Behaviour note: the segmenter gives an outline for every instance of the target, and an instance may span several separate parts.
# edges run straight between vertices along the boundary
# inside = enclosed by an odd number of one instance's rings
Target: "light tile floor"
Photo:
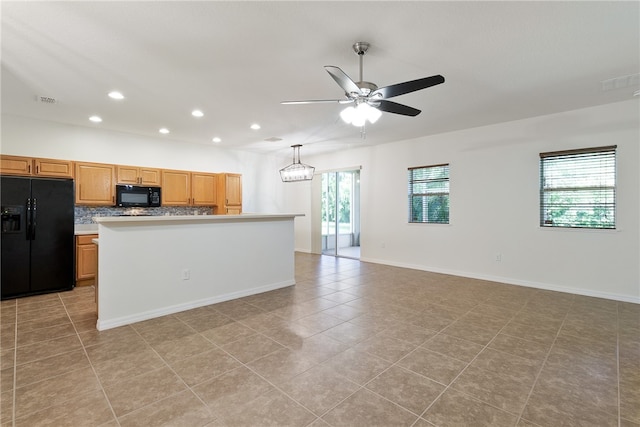
[[[296,254],[296,286],[101,332],[95,330],[96,311],[92,287],[67,292],[1,302],[1,426],[66,426],[415,426],[640,426],[640,305],[631,304],[321,256]]]

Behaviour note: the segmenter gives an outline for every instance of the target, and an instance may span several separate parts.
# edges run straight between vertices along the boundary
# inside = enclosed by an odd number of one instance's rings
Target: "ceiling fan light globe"
[[[340,113],[340,115],[342,119],[345,123],[349,124],[353,121],[355,116],[356,110],[354,107],[350,106],[346,108]]]
[[[361,127],[364,126],[366,119],[364,116],[358,115],[353,120],[351,124],[357,127]]]
[[[370,107],[367,112],[367,119],[370,123],[374,123],[381,117],[382,113],[381,111],[374,107]]]

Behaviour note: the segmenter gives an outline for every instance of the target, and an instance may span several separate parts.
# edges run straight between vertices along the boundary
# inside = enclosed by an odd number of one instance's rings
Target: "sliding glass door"
[[[360,170],[329,172],[322,174],[322,253],[328,255],[360,259]]]

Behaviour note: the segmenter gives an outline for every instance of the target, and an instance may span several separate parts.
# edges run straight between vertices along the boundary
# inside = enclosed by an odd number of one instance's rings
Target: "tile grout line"
[[[444,394],[478,357],[483,352],[489,347],[489,346],[502,332],[513,320],[516,316],[524,310],[531,298],[528,298],[526,303],[517,311],[513,315],[505,325],[497,331],[493,337],[474,357],[445,387],[445,388],[420,415],[420,418],[427,419],[423,417],[428,411]],[[512,412],[499,408],[476,397],[463,392],[460,393],[470,397],[474,400],[488,405],[504,412],[515,415]],[[515,426],[519,421],[519,416],[516,420]],[[471,312],[471,309],[461,317]]]
[[[259,358],[246,363],[244,363],[215,343],[214,343],[204,336],[203,337],[214,344],[231,357],[239,362],[244,367],[259,377],[270,385],[293,401],[293,402],[307,411],[316,417],[313,421],[312,421],[306,426],[313,424],[316,420],[321,420],[330,425],[327,421],[321,419],[322,417],[338,406],[360,390],[365,388],[361,385],[352,381],[346,377],[344,377],[345,380],[357,385],[359,388],[331,407],[320,415],[305,406],[276,384],[272,382],[248,365],[250,363],[268,356],[282,349],[275,350]],[[242,320],[234,320],[234,322],[239,322],[244,326],[252,330],[257,334],[265,337],[283,346],[283,348],[292,351],[289,347],[269,337],[258,330],[242,322]],[[340,352],[308,369],[293,376],[292,378],[301,375],[317,366],[324,364],[328,360],[352,348],[347,349]],[[326,330],[310,335],[313,336],[318,335],[326,331]],[[393,402],[389,401],[397,406],[402,407]],[[341,319],[340,319],[344,323],[349,322]],[[320,311],[313,314],[321,313],[323,310]],[[299,319],[295,319],[294,322]]]
[[[81,344],[84,354],[88,361],[92,371],[98,383],[100,389],[118,426],[121,425],[115,413],[114,409],[111,404],[110,400],[107,395],[103,385],[91,360],[89,356],[84,343],[80,336],[75,324],[69,313],[66,305],[61,296],[60,298],[66,313],[69,318],[71,322],[77,337]],[[96,316],[97,314],[97,306],[96,308]],[[94,287],[94,292],[96,291]]]
[[[14,337],[14,346],[13,369],[13,375],[12,410],[12,427],[16,427],[16,403],[17,399],[16,395],[17,379],[17,353],[18,331],[18,301],[16,298],[15,302],[15,306],[16,312],[15,316]]]
[[[426,421],[430,424],[432,424],[427,420],[421,417],[424,413],[444,392],[448,387],[448,385],[439,382],[433,379],[412,371],[397,364],[399,361],[414,353],[417,349],[421,348],[421,346],[439,336],[449,325],[444,327],[433,336],[428,339],[406,354],[386,368],[366,382],[362,385],[360,385],[360,388],[349,395],[334,405],[323,413],[319,418],[321,418],[327,414],[348,399],[355,394],[361,390],[365,390],[374,394],[381,398],[406,411],[417,416],[417,419],[411,424],[413,425],[422,419]],[[436,383],[444,386],[445,388],[434,400],[427,408],[419,414],[416,413],[395,402],[394,402],[370,389],[366,388],[366,385],[372,382],[386,372],[390,370],[394,365],[401,369],[406,370]],[[471,312],[477,305],[476,305],[460,316],[460,318]],[[381,358],[366,351],[364,352],[372,356],[386,361],[386,359]],[[385,329],[371,336],[381,335],[387,329]],[[418,328],[430,330],[428,328],[424,328],[416,325],[410,324]],[[444,356],[451,357],[438,352],[434,352],[438,354],[442,354]],[[456,322],[458,319],[450,323],[452,324]],[[459,373],[461,374],[466,367]],[[397,321],[401,323],[406,323],[401,321]],[[450,384],[456,379],[454,378]],[[350,381],[346,376],[345,378]],[[495,335],[499,334],[499,332]],[[372,337],[366,338],[368,339]],[[458,359],[452,358],[458,360]]]
[[[563,328],[568,316],[570,311],[574,304],[574,299],[572,299],[571,304],[567,310],[567,311],[560,326],[557,331],[555,336],[543,360],[528,394],[521,411],[517,418],[516,425],[520,422],[529,401],[541,374],[545,366],[553,348]]]
[[[616,302],[616,353],[617,393],[618,427],[621,427],[622,420],[621,417],[621,397],[620,382],[621,378],[620,371],[620,304]]]
[[[211,409],[182,377],[172,368],[167,360],[159,354],[155,348],[145,339],[135,327],[131,327],[135,332],[149,347],[154,353],[164,364],[184,385],[189,392],[190,392],[202,403],[214,420],[219,420],[215,413]],[[223,351],[223,349],[216,344],[210,341],[198,331],[196,330],[183,320],[177,316],[169,315],[174,317],[179,321],[196,332],[198,334],[218,348]],[[169,398],[183,392],[179,392],[159,400],[153,401],[122,416],[126,416],[135,412],[158,402]],[[138,376],[146,374],[145,373],[138,375]],[[161,367],[156,370],[162,369]],[[196,386],[200,384],[199,382]]]

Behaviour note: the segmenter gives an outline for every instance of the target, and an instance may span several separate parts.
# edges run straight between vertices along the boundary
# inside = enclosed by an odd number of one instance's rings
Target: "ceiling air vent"
[[[621,76],[601,81],[603,91],[607,91],[635,86],[640,84],[640,74],[633,74],[629,75]]]
[[[58,103],[57,99],[56,99],[52,97],[42,96],[38,96],[37,95],[36,100],[38,103],[51,104],[56,104]]]
[[[276,137],[271,137],[267,138],[263,141],[270,142],[275,142],[282,141],[282,138]]]

